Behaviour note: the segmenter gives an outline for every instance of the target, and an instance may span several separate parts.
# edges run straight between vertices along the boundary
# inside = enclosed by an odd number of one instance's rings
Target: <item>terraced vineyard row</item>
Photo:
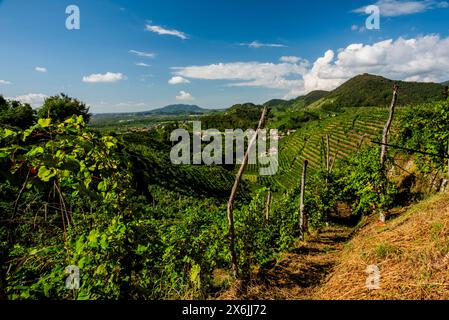
[[[349,109],[344,113],[318,121],[311,122],[296,132],[286,137],[279,142],[279,152],[278,157],[279,169],[276,175],[263,177],[258,175],[257,166],[250,166],[245,176],[254,182],[256,176],[258,183],[265,185],[269,185],[276,189],[288,189],[294,186],[298,183],[304,160],[309,160],[309,170],[318,170],[322,165],[324,157],[322,151],[322,139],[329,135],[330,152],[331,156],[337,159],[335,165],[338,166],[339,160],[353,153],[363,144],[369,143],[381,135],[389,111],[385,108],[355,108]]]

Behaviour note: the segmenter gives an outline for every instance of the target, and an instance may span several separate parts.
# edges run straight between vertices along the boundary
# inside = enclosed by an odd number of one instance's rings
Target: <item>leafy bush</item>
[[[86,104],[76,99],[70,97],[64,94],[60,94],[46,99],[43,106],[39,109],[38,114],[38,118],[51,118],[53,122],[63,121],[73,116],[82,116],[85,122],[89,122],[90,118],[89,109]]]
[[[424,173],[429,173],[433,171],[444,171],[446,164],[444,157],[448,153],[449,133],[449,100],[431,104],[425,104],[412,107],[406,111],[401,120],[400,131],[397,138],[400,144],[407,148],[428,153],[427,155],[420,153],[415,153],[417,165],[420,171]]]
[[[23,104],[17,101],[7,101],[0,94],[0,125],[4,126],[17,127],[23,129],[27,128],[33,124],[36,120],[36,116],[35,112],[29,104]]]
[[[357,215],[368,214],[375,210],[388,210],[394,203],[395,196],[398,192],[396,186],[387,179],[384,169],[380,163],[380,149],[376,147],[368,147],[363,149],[357,154],[349,158],[343,163],[341,167],[339,183],[344,187],[342,196],[349,203],[353,203],[352,208],[353,214]]]

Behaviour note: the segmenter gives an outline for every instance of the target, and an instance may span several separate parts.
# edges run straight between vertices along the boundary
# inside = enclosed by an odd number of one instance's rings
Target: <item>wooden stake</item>
[[[330,135],[326,134],[326,171],[329,175],[330,163],[330,149],[329,136]]]
[[[338,152],[339,152],[337,149],[336,151],[333,158],[332,157],[332,161],[329,169],[329,173],[332,173],[334,166],[338,156]]]
[[[268,191],[267,199],[266,204],[266,210],[265,215],[266,221],[269,221],[270,209],[271,209],[272,199],[272,194],[271,187]]]
[[[448,155],[447,162],[447,176],[446,178],[448,179],[446,179],[449,183],[449,141],[448,139],[447,148],[447,157]]]
[[[364,140],[366,136],[366,133],[362,135],[358,144],[357,151],[357,153],[360,153],[361,148],[363,144]]]
[[[387,155],[387,149],[388,137],[391,125],[393,118],[396,105],[397,102],[398,92],[399,87],[395,84],[393,92],[393,96],[390,107],[390,111],[388,119],[383,130],[382,143],[380,161],[381,166],[383,167],[385,163]]]
[[[385,168],[385,163],[387,156],[387,149],[388,137],[393,119],[397,100],[398,93],[398,89],[399,89],[398,85],[394,85],[392,101],[391,102],[389,116],[386,123],[383,131],[382,140],[381,151],[380,162],[382,170],[386,169]],[[380,221],[384,223],[386,220],[389,212],[380,211]],[[385,185],[382,185],[381,188],[382,192],[385,192]]]
[[[233,273],[235,278],[239,278],[239,273],[237,261],[237,257],[235,251],[235,236],[234,221],[233,212],[235,199],[237,194],[237,190],[249,159],[249,155],[256,141],[258,135],[264,124],[267,111],[267,107],[264,107],[262,112],[256,132],[249,143],[247,150],[245,154],[241,165],[238,172],[233,186],[231,192],[227,205],[227,214],[229,233],[229,248]]]
[[[300,205],[300,215],[299,219],[300,237],[301,240],[304,240],[306,222],[305,221],[306,217],[305,214],[304,195],[305,191],[306,175],[308,163],[308,160],[304,160],[303,168],[302,173],[301,184]]]

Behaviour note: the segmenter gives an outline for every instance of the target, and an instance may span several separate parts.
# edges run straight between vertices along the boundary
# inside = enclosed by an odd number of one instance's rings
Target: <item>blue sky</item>
[[[63,92],[87,102],[93,112],[125,112],[151,109],[174,103],[187,103],[213,108],[220,108],[243,102],[262,103],[273,98],[290,98],[317,89],[332,89],[358,73],[369,72],[412,81],[449,81],[449,3],[437,0],[323,1],[222,0],[156,1],[131,0],[127,1],[83,0],[62,1],[58,0],[0,0],[0,93],[7,97],[20,99],[38,106],[45,97]],[[362,9],[371,3],[379,6],[381,14],[379,30],[367,30],[364,23],[368,16]],[[66,29],[66,7],[74,4],[80,9],[80,30]]]

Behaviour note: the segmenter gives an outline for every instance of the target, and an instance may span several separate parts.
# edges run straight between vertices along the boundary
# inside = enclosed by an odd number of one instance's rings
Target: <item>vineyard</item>
[[[174,143],[167,138],[179,120],[141,132],[131,131],[108,132],[88,125],[90,118],[83,103],[64,95],[48,98],[38,115],[18,102],[0,101],[5,112],[0,133],[1,212],[0,239],[0,296],[12,299],[176,299],[255,298],[271,294],[280,299],[314,298],[317,292],[303,289],[313,285],[316,290],[337,261],[337,254],[364,222],[393,219],[398,209],[446,188],[449,100],[395,108],[396,86],[390,108],[382,107],[339,108],[335,113],[324,109],[284,133],[278,148],[279,171],[271,176],[258,176],[258,166],[221,165],[203,166],[171,164],[169,153]],[[259,127],[270,127],[277,115],[269,114],[267,106],[239,105],[230,112],[229,123],[255,125],[260,116]],[[68,270],[79,270],[80,278],[75,289],[68,290],[64,286]],[[287,276],[286,270],[295,274],[289,284],[294,287],[293,291],[280,288]],[[225,111],[206,118],[213,125],[228,117]],[[11,117],[16,107],[25,113],[24,118]],[[407,159],[406,170],[396,164],[398,158]],[[385,143],[380,147],[380,140],[402,148],[388,147]],[[261,281],[265,275],[273,282]],[[441,254],[447,254],[447,247],[442,248]],[[391,130],[383,129],[392,122]]]
[[[271,186],[275,189],[287,190],[293,187],[297,184],[304,160],[308,159],[311,170],[318,170],[322,168],[323,164],[324,156],[323,152],[324,148],[323,141],[328,135],[329,139],[330,154],[335,161],[335,166],[337,166],[340,159],[348,157],[373,140],[379,139],[386,121],[388,114],[388,108],[353,108],[337,115],[329,116],[323,120],[312,121],[302,128],[280,140],[279,147],[279,170],[278,174],[267,177],[257,177],[258,166],[248,166],[247,176],[246,178],[253,182],[257,181],[261,184]],[[401,109],[398,109],[397,115],[401,115]]]

